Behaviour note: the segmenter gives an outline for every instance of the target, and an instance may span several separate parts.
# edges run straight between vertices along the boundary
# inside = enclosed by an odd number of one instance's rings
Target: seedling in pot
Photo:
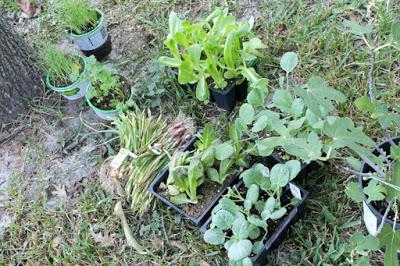
[[[245,76],[241,74],[245,70],[250,71],[247,67],[247,63],[256,59],[261,54],[256,50],[265,48],[265,45],[251,32],[254,22],[253,18],[248,21],[236,22],[236,18],[228,14],[227,10],[216,9],[204,20],[198,23],[193,23],[179,19],[173,11],[169,18],[169,33],[165,43],[171,53],[171,57],[163,56],[159,58],[160,62],[165,65],[179,70],[178,81],[182,84],[196,84],[196,97],[201,101],[207,103],[210,98],[210,94],[209,89],[212,88],[215,92],[227,90],[234,87],[229,84],[239,83],[243,83]],[[225,106],[226,109],[232,106]]]
[[[69,33],[74,42],[86,56],[95,55],[98,60],[100,60],[107,56],[111,51],[111,40],[106,30],[104,20],[104,16],[103,12],[92,5],[90,0],[57,0],[54,4],[53,8],[59,22]]]
[[[349,182],[346,189],[346,193],[353,199],[358,202],[363,202],[364,220],[367,229],[370,234],[379,238],[379,246],[385,248],[385,265],[399,265],[398,256],[400,245],[399,201],[400,195],[400,148],[398,145],[400,138],[392,138],[390,128],[398,128],[400,125],[400,116],[395,108],[389,108],[384,99],[377,100],[374,79],[376,53],[383,48],[393,47],[399,50],[400,38],[400,22],[394,22],[392,26],[391,36],[385,44],[379,45],[368,41],[368,35],[373,33],[371,25],[363,26],[358,24],[357,22],[345,21],[344,24],[348,31],[360,37],[365,43],[371,55],[370,69],[368,79],[368,96],[362,96],[355,101],[355,104],[360,111],[367,113],[373,118],[377,119],[381,127],[385,140],[380,146],[375,145],[373,152],[353,150],[356,155],[362,160],[363,166],[357,159],[353,158],[349,161],[351,168],[346,167],[345,169],[353,174],[352,177],[358,176],[358,182]],[[361,168],[361,172],[357,170]]]
[[[113,120],[121,112],[134,105],[134,101],[130,99],[131,93],[130,87],[126,79],[119,75],[115,69],[101,64],[92,56],[87,59],[87,74],[86,78],[90,81],[89,89],[86,98],[88,104],[96,113],[99,117],[108,120]]]
[[[42,49],[41,49],[39,54],[40,64],[43,70],[47,72],[46,83],[48,87],[62,94],[66,98],[70,100],[74,100],[85,96],[89,84],[82,76],[86,70],[85,59],[77,54],[68,54],[63,52],[52,44],[46,43]]]
[[[288,186],[289,182],[296,177],[300,170],[300,161],[292,160],[282,164],[277,164],[270,170],[262,164],[255,164],[249,169],[243,172],[240,177],[243,178],[244,186],[230,188],[228,192],[219,202],[212,212],[212,220],[204,235],[204,239],[207,243],[215,245],[223,245],[227,252],[230,264],[235,265],[252,265],[254,261],[250,258],[261,253],[266,243],[267,238],[273,233],[268,230],[271,225],[280,223],[285,215],[287,215],[290,209],[298,205],[299,200],[292,196],[290,199],[283,197],[284,188]]]

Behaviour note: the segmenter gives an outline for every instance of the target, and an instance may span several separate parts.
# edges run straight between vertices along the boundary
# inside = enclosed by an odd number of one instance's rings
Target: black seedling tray
[[[268,239],[260,252],[256,255],[251,258],[253,265],[257,266],[266,265],[266,261],[269,254],[272,250],[280,244],[286,235],[291,226],[303,215],[303,212],[305,201],[309,194],[309,192],[297,185],[292,182],[290,182],[301,190],[302,199],[297,206],[292,209],[282,222]],[[210,216],[206,223],[199,229],[204,233],[208,228],[213,218]],[[239,188],[245,184],[241,179],[235,186]],[[289,185],[287,185],[283,194],[290,193]],[[223,195],[227,194],[228,188],[226,188]]]
[[[148,190],[149,192],[176,211],[181,215],[188,219],[196,225],[200,227],[208,218],[213,208],[216,204],[226,189],[228,187],[235,183],[239,179],[239,174],[233,177],[220,191],[215,197],[209,206],[197,217],[192,216],[188,214],[178,206],[177,206],[171,202],[165,197],[159,193],[157,191],[161,183],[163,182],[165,183],[167,179],[169,174],[169,170],[168,166],[163,169],[161,173],[157,176],[150,186]],[[190,151],[194,150],[194,144],[198,137],[193,137],[188,143],[183,150],[186,151]]]
[[[383,215],[371,204],[372,203],[367,201],[367,198],[363,191],[364,186],[368,184],[366,184],[361,176],[358,177],[359,184],[359,188],[360,192],[364,195],[364,200],[366,204],[371,211],[377,219],[378,223],[379,225],[383,219]],[[381,143],[378,147],[384,151],[387,153],[385,154],[390,154],[390,149],[391,145],[390,145],[389,141],[386,141]],[[364,163],[363,162],[361,169],[361,173],[375,172],[368,164]],[[385,223],[389,224],[389,225],[393,226],[394,221],[388,218],[385,218]],[[395,144],[398,144],[400,141],[400,136],[399,136],[392,139]],[[378,156],[380,155],[379,151],[375,148],[373,151],[374,155]],[[396,229],[400,229],[400,224],[398,221],[395,225]]]
[[[212,95],[217,106],[229,112],[231,112],[235,106],[236,102],[236,86],[235,82],[230,83],[227,88],[223,90],[219,89],[210,88],[211,94]]]

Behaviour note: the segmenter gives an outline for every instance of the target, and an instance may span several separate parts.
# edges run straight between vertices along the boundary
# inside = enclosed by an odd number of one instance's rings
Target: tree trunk
[[[10,26],[0,14],[0,128],[11,122],[21,114],[26,114],[29,110],[28,101],[35,97],[40,96],[40,89],[43,87],[42,76],[33,59],[33,49],[27,45],[24,41]]]

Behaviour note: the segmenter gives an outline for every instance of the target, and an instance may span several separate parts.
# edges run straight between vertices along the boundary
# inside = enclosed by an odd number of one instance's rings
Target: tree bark
[[[40,96],[40,92],[43,85],[42,76],[33,58],[33,49],[27,45],[23,39],[14,31],[0,14],[0,128],[14,121],[20,114],[26,114],[29,110],[29,101],[35,97]]]

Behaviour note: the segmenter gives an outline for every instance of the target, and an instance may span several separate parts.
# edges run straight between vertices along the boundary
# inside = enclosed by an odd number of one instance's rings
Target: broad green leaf
[[[393,231],[392,227],[390,225],[386,224],[385,224],[379,236],[380,245],[385,246],[385,253],[384,260],[385,266],[399,266],[399,260],[397,254],[398,249],[399,251],[400,243],[400,230]]]
[[[227,37],[224,47],[223,55],[225,63],[229,69],[235,69],[234,54],[236,51],[234,45],[234,40],[236,32],[233,30],[231,31],[230,31]]]
[[[248,94],[247,97],[247,102],[253,106],[256,107],[260,107],[264,106],[266,98],[268,91],[266,87],[262,88],[252,88]]]
[[[369,257],[367,256],[359,256],[357,262],[358,263],[354,266],[371,266],[369,259]]]
[[[371,235],[364,236],[363,234],[359,232],[355,232],[351,238],[350,240],[353,246],[354,244],[355,248],[355,249],[357,253],[363,255],[367,255],[371,251],[375,251],[379,249],[379,240],[378,238]]]
[[[210,228],[212,229],[208,229],[204,234],[204,239],[207,243],[215,245],[220,245],[224,244],[225,240],[225,236],[222,230],[217,228]]]
[[[351,168],[357,171],[360,169],[361,169],[362,164],[361,163],[359,160],[353,157],[348,157],[346,158],[345,158],[347,162]]]
[[[386,198],[385,193],[386,195],[386,190],[384,186],[377,181],[375,180],[370,180],[367,186],[368,187],[364,187],[363,191],[368,197],[368,201],[378,201],[382,200]]]
[[[264,245],[262,241],[257,241],[253,244],[253,248],[252,251],[254,254],[258,254],[262,249]]]
[[[254,119],[255,112],[253,107],[251,104],[245,103],[240,107],[239,112],[239,116],[242,120],[243,121],[248,125],[252,123]]]
[[[272,100],[273,102],[276,107],[283,112],[288,113],[290,113],[292,108],[293,100],[293,99],[289,92],[286,90],[285,90],[280,89],[275,91]]]
[[[251,184],[246,193],[246,199],[250,201],[253,204],[255,204],[258,199],[259,195],[259,186],[255,184]]]
[[[186,204],[190,203],[195,204],[197,203],[197,200],[190,200],[185,193],[181,193],[181,194],[171,197],[170,200],[172,203],[177,205]]]
[[[304,103],[302,99],[300,98],[296,98],[292,103],[291,109],[290,110],[290,114],[294,117],[296,118],[301,116],[303,113],[304,107]]]
[[[229,211],[223,209],[221,210],[220,210],[216,213],[212,215],[212,223],[222,230],[228,229],[233,223],[235,219],[234,215],[229,212]]]
[[[348,196],[353,200],[359,203],[361,203],[364,199],[364,194],[360,192],[358,183],[356,182],[350,182],[346,187],[346,188],[345,192],[347,196]]]
[[[182,31],[182,22],[178,17],[174,11],[173,10],[170,14],[169,19],[169,37],[173,37],[177,31]]]
[[[199,64],[200,62],[201,55],[202,49],[200,45],[198,44],[193,44],[188,47],[188,53],[190,57],[194,64]]]
[[[272,212],[271,217],[270,215],[270,219],[275,220],[282,218],[286,213],[287,211],[288,210],[284,207],[281,208],[276,211]]]
[[[227,211],[231,213],[231,214],[235,214],[239,212],[240,208],[240,207],[235,204],[232,200],[226,197],[225,197],[221,199],[220,199],[218,204],[221,208],[222,209]]]
[[[296,53],[292,52],[286,52],[282,57],[280,61],[280,65],[283,70],[288,73],[292,72],[297,65],[298,63],[298,57]]]
[[[283,164],[277,164],[273,166],[271,170],[270,175],[271,184],[274,185],[281,187],[283,187],[287,185],[289,181],[290,177],[290,172],[289,167]]]
[[[251,39],[247,42],[244,42],[243,45],[243,49],[248,53],[256,55],[260,55],[259,51],[256,50],[259,49],[263,49],[268,47],[264,44],[262,42],[259,38],[255,37]]]
[[[400,42],[400,21],[397,21],[393,23],[391,28],[391,32],[393,36],[394,41],[396,42]]]
[[[358,23],[354,21],[346,20],[343,21],[344,26],[348,29],[348,31],[356,35],[358,35],[362,36],[362,35],[371,33],[372,31],[373,26],[371,25],[363,26]]]
[[[166,66],[178,68],[180,66],[181,62],[179,59],[165,56],[162,56],[158,59],[160,63]]]
[[[265,229],[268,227],[268,224],[257,215],[250,215],[247,219],[249,220],[247,221],[254,225]]]
[[[247,257],[243,259],[242,262],[242,266],[253,266],[252,260],[248,257]]]
[[[359,110],[363,112],[373,112],[374,110],[373,104],[368,96],[364,96],[357,98],[354,103],[358,109]]]
[[[268,186],[268,182],[270,182],[269,178],[269,169],[262,164],[258,163],[255,163],[251,168],[244,171],[240,176],[241,179],[242,177],[246,187],[248,188],[252,185],[255,184],[262,188],[266,186]]]
[[[201,76],[199,80],[198,81],[196,88],[196,96],[198,100],[203,101],[208,101],[208,100],[210,96],[209,89],[208,89],[206,81],[204,76]]]
[[[215,158],[221,161],[225,160],[232,156],[234,153],[234,148],[231,143],[227,142],[225,142],[215,146]]]
[[[214,168],[208,168],[206,169],[207,177],[211,180],[215,182],[220,183],[221,183],[220,175],[219,175],[218,171]]]
[[[276,199],[272,196],[270,196],[265,203],[264,207],[264,211],[265,210],[272,212],[275,208],[276,204]]]
[[[235,219],[237,220],[233,221],[232,228],[232,232],[234,236],[239,238],[240,239],[247,239],[250,233],[250,225],[245,218],[241,219]]]
[[[249,238],[253,240],[257,239],[260,235],[261,232],[260,231],[259,227],[256,226],[252,224],[250,224],[250,227]]]
[[[211,146],[202,152],[201,157],[201,161],[205,167],[212,167],[214,163],[215,159],[214,152],[214,147]]]
[[[396,160],[392,165],[392,171],[390,181],[390,183],[396,186],[400,187],[400,161],[398,160]],[[400,197],[400,191],[397,190],[393,188],[387,187],[386,186],[387,194],[389,199],[399,199]]]
[[[267,127],[269,120],[267,116],[260,116],[255,122],[251,130],[255,133],[259,132],[263,130]]]
[[[290,160],[288,161],[284,164],[288,167],[290,174],[289,180],[292,180],[297,176],[301,169],[301,163],[299,161],[295,160]]]
[[[194,73],[193,64],[187,61],[184,61],[180,64],[179,69],[179,73],[178,80],[180,84],[194,83],[198,80],[195,74]],[[200,95],[204,95],[204,92],[203,94]],[[200,98],[203,99],[204,97]]]
[[[238,261],[243,259],[247,257],[251,254],[252,249],[252,245],[251,241],[246,239],[246,240],[241,239],[241,240],[236,241],[229,247],[228,252],[228,256],[230,260],[234,261]]]

